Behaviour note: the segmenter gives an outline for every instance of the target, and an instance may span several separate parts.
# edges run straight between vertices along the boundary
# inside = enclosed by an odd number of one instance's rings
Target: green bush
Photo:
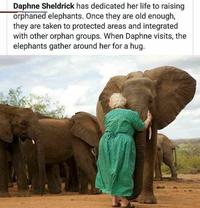
[[[189,155],[186,151],[182,151],[181,150],[177,151],[177,161],[178,159],[177,171],[180,173],[196,173],[200,172],[200,157],[198,155],[190,154]]]

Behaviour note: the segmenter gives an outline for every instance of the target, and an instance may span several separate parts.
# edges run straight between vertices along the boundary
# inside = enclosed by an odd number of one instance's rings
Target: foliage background
[[[17,87],[16,89],[9,89],[8,94],[0,93],[0,103],[4,104],[8,104],[12,106],[23,107],[31,108],[34,112],[38,112],[44,115],[56,118],[62,118],[66,115],[64,115],[65,111],[65,107],[64,106],[59,104],[58,102],[51,99],[47,94],[43,96],[35,95],[37,94],[29,94],[26,96],[24,96],[23,91],[21,87]]]

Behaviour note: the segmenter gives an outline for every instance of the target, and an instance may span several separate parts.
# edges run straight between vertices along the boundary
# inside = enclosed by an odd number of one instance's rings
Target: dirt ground
[[[110,197],[106,195],[80,195],[76,193],[65,193],[58,195],[46,195],[42,196],[22,197],[16,197],[16,189],[11,188],[11,193],[12,197],[8,198],[0,198],[0,208],[105,208],[110,207]],[[154,185],[155,193],[157,197],[158,204],[151,205],[147,205],[136,203],[134,203],[136,208],[153,208],[151,207],[160,208],[167,208],[165,207],[174,208],[189,208],[200,207],[200,174],[195,175],[179,175],[179,179],[175,182],[176,181],[170,181],[167,179],[161,182],[155,182]]]

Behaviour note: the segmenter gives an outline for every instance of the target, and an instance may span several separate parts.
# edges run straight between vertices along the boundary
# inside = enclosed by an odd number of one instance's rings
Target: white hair
[[[124,107],[127,101],[125,97],[120,93],[113,93],[110,98],[109,102],[109,106],[113,109],[114,108]]]

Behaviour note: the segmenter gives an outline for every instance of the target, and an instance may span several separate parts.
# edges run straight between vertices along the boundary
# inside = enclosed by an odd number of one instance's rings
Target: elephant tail
[[[176,168],[177,166],[177,157],[176,150],[175,146],[172,150],[174,155],[174,164]]]

